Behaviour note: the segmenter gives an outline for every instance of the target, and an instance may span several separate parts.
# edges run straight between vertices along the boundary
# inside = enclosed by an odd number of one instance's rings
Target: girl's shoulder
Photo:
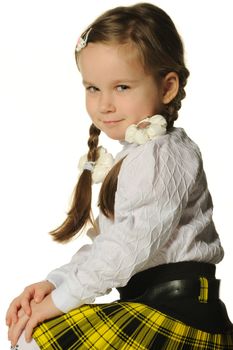
[[[182,176],[191,180],[195,178],[202,168],[202,159],[200,150],[196,143],[190,139],[184,129],[180,128],[173,128],[165,135],[161,136],[142,145],[127,144],[125,143],[122,151],[118,155],[118,159],[124,158],[119,176],[119,181],[128,183],[128,187],[131,180],[135,183],[137,180],[141,183],[144,181],[153,182],[156,175],[159,175],[173,172],[180,173]]]
[[[200,161],[202,157],[200,150],[198,146],[187,134],[183,128],[177,128],[173,127],[168,133],[155,139],[148,142],[142,145],[129,144],[125,142],[123,149],[117,156],[117,160],[121,159],[125,157],[124,164],[127,165],[142,162],[142,164],[146,164],[151,157],[158,160],[164,157],[172,159],[179,161],[179,160],[188,161],[192,161],[196,160]]]

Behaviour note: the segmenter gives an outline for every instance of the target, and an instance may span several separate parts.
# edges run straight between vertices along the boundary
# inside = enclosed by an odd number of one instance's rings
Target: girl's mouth
[[[106,120],[102,122],[106,125],[110,125],[108,126],[112,125],[115,125],[122,121],[124,119],[121,119],[117,120]]]

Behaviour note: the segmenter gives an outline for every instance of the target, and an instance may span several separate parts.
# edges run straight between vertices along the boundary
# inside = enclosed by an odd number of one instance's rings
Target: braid
[[[66,242],[70,240],[76,233],[80,232],[83,227],[89,222],[94,225],[91,211],[92,191],[92,175],[90,171],[85,169],[80,176],[74,192],[72,203],[66,219],[63,224],[56,229],[51,232],[50,233],[55,241],[62,242]],[[87,156],[87,160],[95,162],[98,158],[98,142],[100,130],[92,124],[89,131],[89,136],[88,143],[89,151]]]
[[[177,94],[175,98],[169,103],[165,105],[164,106],[162,113],[166,119],[167,121],[167,129],[169,129],[174,126],[173,125],[175,120],[177,120],[178,116],[178,111],[181,107],[181,100],[185,98],[186,94],[184,87],[186,85],[189,74],[188,70],[184,65],[178,73],[179,79],[179,89]]]
[[[100,131],[98,128],[97,129],[93,123],[90,127],[89,134],[90,135],[88,141],[89,153],[88,151],[87,157],[88,161],[92,161],[95,162],[98,158],[98,147],[97,149],[99,139]]]

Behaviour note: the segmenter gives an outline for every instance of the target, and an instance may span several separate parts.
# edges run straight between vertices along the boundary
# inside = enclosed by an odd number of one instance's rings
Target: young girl
[[[57,242],[68,242],[90,222],[94,228],[87,233],[94,239],[92,244],[83,246],[74,256],[71,262],[51,272],[44,281],[29,286],[11,304],[7,313],[10,342],[19,349],[223,349],[233,349],[233,326],[228,318],[226,309],[219,297],[219,281],[215,277],[215,265],[223,259],[223,251],[212,218],[212,203],[198,147],[187,135],[184,130],[173,126],[185,94],[184,89],[189,73],[184,63],[183,45],[175,27],[168,15],[159,8],[151,4],[143,3],[128,7],[119,7],[108,11],[95,20],[81,36],[76,47],[76,59],[86,91],[86,107],[92,121],[88,143],[89,151],[79,162],[81,173],[74,195],[72,206],[64,223],[51,234]],[[101,131],[113,139],[121,142],[123,148],[112,164],[112,156],[103,148],[98,146],[98,138]],[[99,218],[94,222],[91,213],[91,184],[103,181],[99,197]],[[93,304],[95,298],[109,292],[113,288],[117,288],[120,294],[120,300],[106,304]]]

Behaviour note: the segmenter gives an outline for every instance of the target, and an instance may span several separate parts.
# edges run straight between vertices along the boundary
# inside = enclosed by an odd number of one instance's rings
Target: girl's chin
[[[108,133],[106,133],[107,136],[113,140],[122,141],[124,141],[124,136],[120,135],[122,136],[118,135],[116,135]]]
[[[114,128],[110,129],[108,129],[104,128],[103,130],[102,128],[103,133],[104,133],[110,138],[114,140],[116,140],[121,141],[125,139],[125,133],[124,131],[114,130]]]

